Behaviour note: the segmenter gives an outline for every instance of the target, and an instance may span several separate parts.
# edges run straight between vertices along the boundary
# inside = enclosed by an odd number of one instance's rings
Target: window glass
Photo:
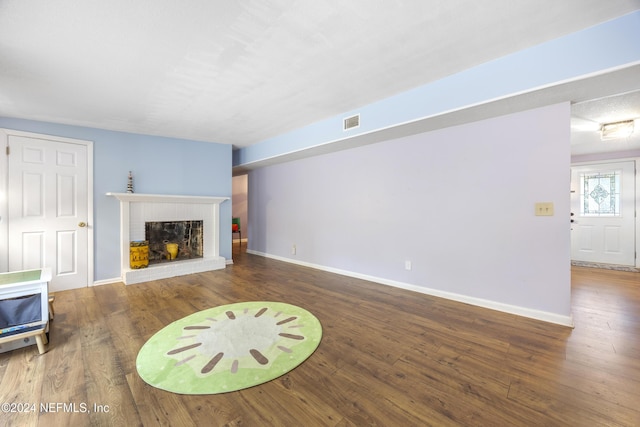
[[[581,216],[620,216],[620,193],[621,171],[617,171],[598,172],[582,173],[580,179],[581,186],[580,193]]]

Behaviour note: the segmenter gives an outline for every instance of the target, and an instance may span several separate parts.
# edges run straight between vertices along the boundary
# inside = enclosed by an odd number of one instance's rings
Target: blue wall
[[[4,128],[93,141],[94,145],[94,220],[94,281],[109,280],[120,277],[120,215],[118,199],[106,196],[106,192],[126,192],[128,171],[132,171],[134,178],[134,189],[136,193],[193,195],[232,197],[232,145],[151,136],[0,117],[0,127]],[[220,254],[227,259],[231,259],[231,201],[221,204],[221,229],[230,231],[221,233]]]

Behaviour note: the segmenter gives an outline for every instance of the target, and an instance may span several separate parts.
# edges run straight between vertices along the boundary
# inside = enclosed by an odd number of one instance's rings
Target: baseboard
[[[640,268],[632,266],[612,264],[601,263],[582,261],[576,261],[572,260],[571,263],[572,266],[582,267],[603,269],[619,271],[634,272],[636,273],[640,272]]]
[[[553,313],[516,306],[455,293],[448,292],[430,288],[422,287],[411,284],[377,277],[349,271],[306,262],[247,249],[248,253],[311,268],[381,284],[433,296],[507,313],[569,327],[574,328],[573,315],[565,316]]]
[[[122,282],[122,278],[120,277],[115,277],[117,278],[106,279],[95,281],[94,282],[89,284],[90,288],[92,286],[97,286],[110,284]]]

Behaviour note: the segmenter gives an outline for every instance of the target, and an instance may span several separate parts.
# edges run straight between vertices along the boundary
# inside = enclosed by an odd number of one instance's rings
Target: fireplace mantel
[[[187,203],[210,204],[219,204],[230,198],[226,197],[195,196],[181,195],[168,195],[152,194],[130,193],[112,193],[110,192],[105,195],[114,197],[123,202],[142,202],[165,203]]]
[[[124,283],[129,284],[225,268],[226,260],[219,255],[220,222],[219,205],[230,198],[225,197],[123,193],[110,192],[105,195],[114,197],[120,201],[121,225],[121,275]],[[203,220],[204,236],[203,258],[190,260],[179,261],[154,265],[141,269],[131,269],[129,261],[129,250],[130,242],[134,240],[144,240],[144,221],[189,220]]]

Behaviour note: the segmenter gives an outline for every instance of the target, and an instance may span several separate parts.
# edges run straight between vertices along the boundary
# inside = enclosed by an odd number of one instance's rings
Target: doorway
[[[232,217],[239,220],[239,227],[240,233],[236,233],[234,229],[231,230],[233,231],[232,238],[232,253],[237,245],[241,253],[243,245],[246,250],[248,242],[248,174],[243,174],[232,177]],[[238,236],[238,242],[234,241],[234,236]]]
[[[0,177],[5,196],[0,203],[1,219],[1,232],[0,239],[3,243],[3,251],[0,255],[0,268],[4,271],[15,271],[49,267],[53,273],[49,288],[52,292],[88,286],[93,275],[93,241],[92,222],[93,218],[92,203],[93,198],[92,179],[93,142],[3,129],[0,134],[6,148],[7,155],[2,163]]]
[[[607,264],[632,267],[636,265],[636,219],[635,160],[580,165],[571,167],[571,209],[572,215],[571,248],[571,260],[596,264]]]

